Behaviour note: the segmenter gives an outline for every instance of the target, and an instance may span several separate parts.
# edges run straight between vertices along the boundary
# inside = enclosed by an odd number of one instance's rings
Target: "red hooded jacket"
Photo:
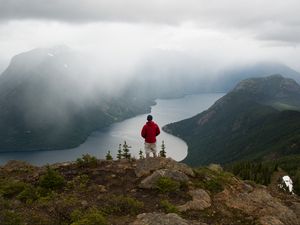
[[[160,130],[157,124],[152,121],[148,121],[143,127],[142,132],[141,130],[141,135],[145,140],[145,142],[150,143],[155,143],[156,141],[156,135],[157,137],[160,133]]]

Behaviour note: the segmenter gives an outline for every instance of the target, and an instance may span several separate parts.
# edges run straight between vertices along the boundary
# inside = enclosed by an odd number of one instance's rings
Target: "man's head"
[[[153,119],[152,115],[148,115],[147,118],[148,121],[152,121]]]

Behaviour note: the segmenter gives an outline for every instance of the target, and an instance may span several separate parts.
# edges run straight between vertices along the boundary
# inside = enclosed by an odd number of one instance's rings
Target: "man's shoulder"
[[[155,126],[159,127],[157,123],[154,123]]]

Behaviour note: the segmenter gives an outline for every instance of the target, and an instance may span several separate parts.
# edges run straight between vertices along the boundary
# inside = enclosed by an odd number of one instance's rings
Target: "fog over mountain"
[[[92,131],[103,128],[115,122],[149,111],[152,102],[150,97],[134,96],[121,79],[116,83],[105,75],[100,80],[96,73],[83,62],[84,58],[65,46],[58,46],[48,49],[41,48],[32,50],[13,57],[8,68],[4,71],[0,77],[0,134],[1,138],[0,145],[0,151],[19,150],[32,150],[69,148],[80,145]]]
[[[36,0],[21,1],[13,0],[0,0],[0,80],[0,103],[3,108],[0,112],[3,124],[2,139],[8,141],[1,146],[9,146],[15,138],[24,137],[30,133],[33,141],[19,142],[17,146],[25,146],[38,148],[45,130],[58,130],[70,140],[84,140],[91,131],[128,117],[149,111],[150,106],[155,98],[176,97],[187,94],[203,92],[228,92],[240,80],[253,76],[266,76],[279,73],[299,81],[299,64],[300,52],[298,48],[300,20],[297,14],[299,10],[299,2],[295,0],[279,1],[248,1],[230,0],[224,1],[186,0],[141,2],[136,0],[121,1],[89,0],[40,1]],[[50,147],[62,148],[61,144],[53,143],[50,137],[48,141]],[[80,142],[76,141],[68,145],[73,147]],[[72,136],[75,129],[83,131]],[[43,128],[43,132],[33,130],[38,127]],[[7,135],[6,127],[10,127]]]
[[[300,8],[299,2],[295,0],[281,1],[250,1],[228,0],[224,1],[186,0],[174,0],[143,2],[135,0],[124,1],[88,0],[40,1],[34,0],[24,1],[10,0],[12,1],[0,0],[0,71],[4,70],[9,64],[10,59],[15,55],[39,47],[46,48],[59,45],[66,45],[75,50],[90,55],[85,58],[89,65],[96,64],[101,70],[101,77],[105,74],[110,77],[129,77],[142,67],[147,68],[147,62],[152,60],[157,66],[162,75],[176,71],[184,76],[191,73],[207,78],[213,78],[228,67],[250,64],[268,61],[284,64],[291,68],[299,71],[300,67],[298,61],[300,54],[298,47],[300,36],[299,30],[300,20],[297,14]]]

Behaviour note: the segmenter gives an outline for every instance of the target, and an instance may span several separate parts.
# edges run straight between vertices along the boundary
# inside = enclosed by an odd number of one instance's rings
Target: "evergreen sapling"
[[[166,158],[166,150],[165,152],[166,147],[164,141],[165,140],[162,141],[161,150],[159,154],[161,158],[162,157]]]
[[[113,158],[110,151],[108,151],[106,155],[106,160],[113,160]]]
[[[117,159],[120,160],[122,159],[122,148],[121,150],[122,145],[120,143],[119,146],[117,155]]]
[[[131,154],[129,153],[131,146],[130,146],[125,142],[127,141],[124,141],[123,148],[123,154],[122,155],[124,159],[131,159]]]
[[[140,149],[139,154],[139,159],[144,159],[143,151]]]

